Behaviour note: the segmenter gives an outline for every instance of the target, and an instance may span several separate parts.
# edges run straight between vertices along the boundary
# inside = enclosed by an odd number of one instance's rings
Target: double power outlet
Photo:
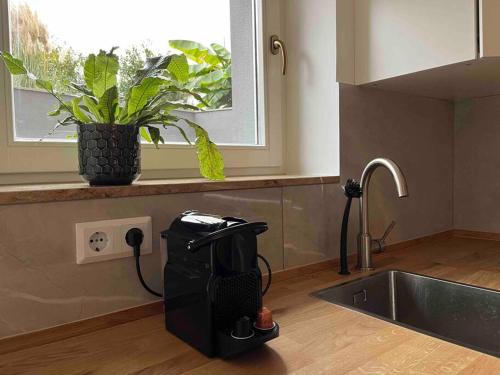
[[[125,236],[128,231],[133,228],[138,228],[142,230],[144,234],[143,244],[141,246],[141,255],[152,253],[152,221],[151,217],[140,217],[138,218],[133,218],[80,223],[76,224],[76,236],[77,264],[82,264],[98,262],[114,259],[129,257],[133,256],[133,249],[126,242]]]

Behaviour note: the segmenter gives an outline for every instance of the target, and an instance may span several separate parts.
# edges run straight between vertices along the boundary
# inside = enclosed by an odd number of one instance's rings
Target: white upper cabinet
[[[446,99],[455,99],[500,94],[500,0],[337,0],[337,74],[339,82],[378,87],[393,90]]]
[[[357,85],[429,69],[475,59],[477,55],[476,20],[476,2],[472,0],[355,0],[355,75]]]

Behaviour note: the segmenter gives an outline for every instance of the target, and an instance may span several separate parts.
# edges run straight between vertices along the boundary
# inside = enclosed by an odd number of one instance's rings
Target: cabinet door
[[[500,11],[500,0],[480,0],[479,4],[480,38],[480,57],[499,57],[500,55]]]
[[[476,27],[477,11],[476,0],[355,0],[355,80],[358,85],[456,63],[477,59],[477,31]],[[499,3],[500,0],[487,0]]]

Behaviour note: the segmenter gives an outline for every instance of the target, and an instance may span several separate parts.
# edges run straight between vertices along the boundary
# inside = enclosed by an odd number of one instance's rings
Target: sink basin
[[[374,316],[414,330],[495,356],[500,358],[500,291],[491,290],[396,270],[383,272],[316,292],[313,295],[326,301]]]

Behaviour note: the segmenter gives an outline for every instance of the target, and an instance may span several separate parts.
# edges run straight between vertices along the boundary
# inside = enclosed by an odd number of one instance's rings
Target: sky
[[[139,46],[145,42],[156,52],[165,53],[169,50],[168,39],[189,39],[208,45],[214,42],[223,45],[230,50],[230,0],[105,0],[10,0],[11,5],[27,3],[48,27],[52,41],[59,45],[73,48],[77,53],[88,54],[103,49],[108,50],[115,46],[119,46],[118,54],[133,45]]]

